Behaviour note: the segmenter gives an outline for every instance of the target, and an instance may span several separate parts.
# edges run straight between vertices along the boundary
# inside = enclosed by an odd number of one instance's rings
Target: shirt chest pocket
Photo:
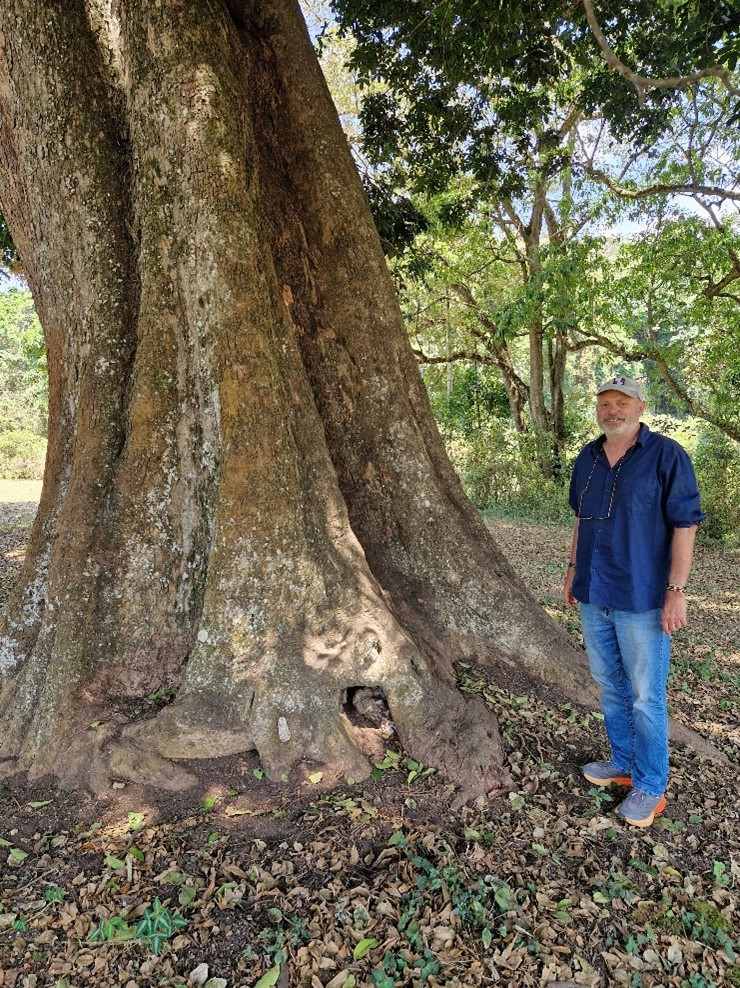
[[[630,513],[643,515],[650,512],[659,510],[661,489],[657,477],[646,478],[635,485],[629,493],[628,509]]]

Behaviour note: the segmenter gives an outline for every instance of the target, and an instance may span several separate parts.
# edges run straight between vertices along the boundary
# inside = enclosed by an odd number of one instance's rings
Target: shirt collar
[[[638,446],[644,446],[649,440],[651,436],[651,431],[645,423],[640,423],[640,425],[635,443]],[[592,442],[592,453],[595,459],[599,456],[606,440],[606,435],[602,434],[597,439]]]

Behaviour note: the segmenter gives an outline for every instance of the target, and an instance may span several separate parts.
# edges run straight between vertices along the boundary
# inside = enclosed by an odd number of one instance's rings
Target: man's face
[[[631,397],[615,390],[608,390],[597,396],[596,411],[597,423],[608,438],[616,438],[630,436],[637,430],[645,403],[636,398]]]

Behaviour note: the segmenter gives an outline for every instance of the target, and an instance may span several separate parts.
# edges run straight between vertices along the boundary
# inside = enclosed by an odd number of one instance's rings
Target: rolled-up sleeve
[[[670,454],[665,465],[666,472],[663,480],[664,500],[663,508],[666,522],[670,528],[687,528],[701,523],[707,516],[701,509],[700,495],[694,469],[687,453],[676,442],[669,445]]]

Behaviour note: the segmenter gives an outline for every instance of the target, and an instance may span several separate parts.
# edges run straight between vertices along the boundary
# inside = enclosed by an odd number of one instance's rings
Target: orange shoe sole
[[[588,781],[597,786],[605,787],[614,784],[626,787],[632,787],[632,782],[631,777],[627,776],[616,776],[605,779],[591,776],[586,773],[583,773],[584,777]]]
[[[647,827],[651,825],[655,817],[664,811],[666,804],[665,798],[662,798],[650,816],[645,818],[642,820],[634,820],[625,816],[623,818],[628,824],[639,827]]]

